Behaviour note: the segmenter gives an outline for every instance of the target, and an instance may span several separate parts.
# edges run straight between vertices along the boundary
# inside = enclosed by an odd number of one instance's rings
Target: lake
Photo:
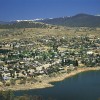
[[[25,91],[26,90],[22,91],[16,91],[15,94],[16,96],[20,96],[24,94],[35,95],[40,95],[46,98],[51,97],[54,99],[52,100],[98,100],[99,97],[100,99],[100,71],[87,71],[89,72],[84,72],[76,75],[72,77],[71,77],[59,82],[56,82],[50,83],[54,85],[54,87],[53,87],[42,89],[29,90]]]

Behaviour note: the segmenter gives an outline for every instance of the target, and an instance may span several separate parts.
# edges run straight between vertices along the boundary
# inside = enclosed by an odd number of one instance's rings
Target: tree
[[[78,61],[76,59],[73,64],[74,66],[78,66]]]
[[[65,64],[65,62],[64,57],[61,62],[61,65],[64,66]]]
[[[58,44],[56,43],[54,43],[53,48],[54,51],[58,52]]]

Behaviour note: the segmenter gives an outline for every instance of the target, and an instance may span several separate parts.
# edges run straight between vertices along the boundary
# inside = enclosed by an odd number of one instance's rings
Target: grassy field
[[[100,28],[94,28],[96,29],[92,28],[84,28],[72,27],[74,28],[66,27],[60,27],[56,28],[54,27],[52,28],[26,28],[22,29],[24,28],[20,29],[0,29],[0,41],[10,41],[22,39],[26,38],[29,39],[35,40],[44,36],[49,36],[64,37],[62,36],[72,37],[80,35],[94,35],[98,37],[100,37]]]

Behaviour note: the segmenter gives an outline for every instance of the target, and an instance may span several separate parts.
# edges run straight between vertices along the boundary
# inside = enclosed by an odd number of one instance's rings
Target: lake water
[[[68,78],[60,82],[57,82],[51,83],[55,86],[53,87],[42,89],[31,90],[25,91],[16,91],[15,94],[17,96],[24,95],[22,94],[37,95],[41,95],[46,98],[51,97],[55,100],[100,100],[97,98],[100,98],[100,71],[91,71],[87,72],[84,72],[76,75],[70,78]]]

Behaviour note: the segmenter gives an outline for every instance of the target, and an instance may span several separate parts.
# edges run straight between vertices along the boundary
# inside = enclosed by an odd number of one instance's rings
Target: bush
[[[8,86],[12,85],[11,84],[10,81],[6,81],[5,85]]]
[[[24,78],[20,80],[20,84],[26,84],[26,78]]]
[[[3,86],[3,84],[4,83],[0,82],[0,86]]]
[[[67,70],[68,75],[71,71],[71,69],[67,69]]]
[[[11,85],[15,85],[16,84],[16,80],[15,79],[11,79],[10,81]]]

